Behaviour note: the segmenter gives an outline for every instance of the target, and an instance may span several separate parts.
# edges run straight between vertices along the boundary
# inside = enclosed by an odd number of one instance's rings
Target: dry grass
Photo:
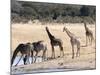
[[[81,52],[81,56],[77,58],[73,59],[71,59],[71,48],[70,39],[66,33],[64,32],[63,31],[63,27],[65,26],[73,33],[77,36],[81,43],[81,46],[84,46],[85,44],[85,30],[83,24],[55,24],[51,25],[51,24],[44,25],[38,24],[23,24],[25,25],[19,24],[13,24],[12,27],[12,47],[11,50],[13,54],[13,52],[18,45],[18,44],[23,43],[32,42],[40,40],[44,40],[48,47],[47,56],[51,56],[51,47],[49,41],[50,41],[47,34],[45,30],[45,27],[48,26],[50,31],[55,37],[60,38],[63,42],[64,51],[65,55],[63,58],[59,58],[52,60],[44,62],[42,62],[42,63],[38,65],[38,63],[33,63],[35,64],[28,65],[23,69],[30,69],[31,66],[33,66],[31,69],[47,68],[58,68],[60,67],[59,64],[61,61],[64,65],[62,66],[66,68],[71,67],[74,69],[74,68],[78,69],[76,68],[90,67],[95,68],[95,40],[92,45],[92,46],[85,47],[81,47],[80,54]],[[55,47],[56,58],[57,57],[61,54],[60,53],[59,47]],[[94,37],[95,35],[95,25],[88,25],[88,27],[93,31]],[[41,55],[41,51],[40,54],[38,55]],[[27,70],[23,70],[25,71]]]

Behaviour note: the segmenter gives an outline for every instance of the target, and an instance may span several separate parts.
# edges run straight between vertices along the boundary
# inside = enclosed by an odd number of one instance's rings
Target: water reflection
[[[17,56],[14,61],[13,66],[16,65],[20,58],[20,56]],[[42,57],[38,56],[36,60],[36,64],[38,62],[42,62]],[[23,65],[24,64],[23,59],[22,57],[20,61],[18,64],[19,65]],[[32,58],[30,56],[29,61],[30,64],[32,62]],[[34,62],[34,58],[33,56],[33,60]]]

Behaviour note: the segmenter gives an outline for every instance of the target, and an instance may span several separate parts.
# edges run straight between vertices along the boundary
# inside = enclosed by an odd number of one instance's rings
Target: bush
[[[39,20],[39,22],[48,23],[54,22],[61,23],[80,23],[84,20],[85,20],[90,23],[94,23],[96,19],[96,8],[95,6],[79,5],[72,5],[58,4],[44,3],[24,2],[12,0],[11,11],[11,18],[13,22],[18,22],[18,23],[22,21],[23,22],[27,23],[30,20]]]

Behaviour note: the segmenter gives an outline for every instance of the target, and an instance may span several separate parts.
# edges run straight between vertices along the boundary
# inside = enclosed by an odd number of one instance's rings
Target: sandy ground
[[[65,54],[64,57],[57,58],[60,54],[60,52],[59,47],[55,47],[55,51],[56,59],[48,60],[43,62],[35,63],[27,65],[23,65],[15,67],[13,67],[11,68],[12,72],[10,72],[14,74],[21,73],[29,73],[40,72],[57,71],[61,71],[76,70],[91,69],[95,69],[95,59],[96,61],[95,55],[96,53],[95,48],[96,50],[95,45],[95,41],[94,39],[93,44],[86,47],[82,47],[85,46],[85,32],[84,25],[82,24],[52,24],[54,25],[50,24],[43,25],[39,24],[13,24],[12,27],[12,40],[11,38],[12,45],[11,50],[12,54],[13,52],[18,45],[18,44],[23,43],[31,42],[31,43],[35,41],[42,40],[44,40],[47,45],[48,49],[46,54],[48,58],[49,57],[51,56],[51,47],[49,41],[50,43],[50,41],[47,34],[45,30],[45,28],[47,25],[50,31],[55,37],[59,38],[63,41],[64,53]],[[74,59],[70,58],[72,57],[72,52],[71,48],[70,39],[66,33],[64,32],[63,31],[63,27],[66,26],[71,32],[75,34],[80,41],[81,42],[81,46],[82,46],[80,50],[80,57],[78,57]],[[88,25],[89,28],[93,31],[94,37],[95,39],[95,25]],[[40,51],[39,56],[41,56],[42,52],[41,53]]]

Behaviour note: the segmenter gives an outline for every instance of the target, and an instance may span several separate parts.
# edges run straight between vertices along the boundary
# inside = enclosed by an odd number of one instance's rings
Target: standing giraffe
[[[70,38],[70,40],[72,48],[72,60],[74,57],[74,45],[77,45],[77,51],[76,56],[80,55],[80,42],[74,34],[70,32],[67,28],[64,27],[63,29],[63,33],[65,31]]]
[[[87,27],[85,21],[84,23],[85,30],[86,32],[85,31],[86,37],[86,45],[87,47],[87,43],[90,42],[91,45],[94,38],[93,37],[93,32]]]
[[[62,44],[62,40],[54,37],[50,32],[47,26],[46,29],[46,30],[50,40],[50,42],[52,49],[52,58],[55,58],[55,55],[54,46],[59,46],[60,50],[60,55],[61,57],[61,53],[62,51],[64,57],[64,53]]]

